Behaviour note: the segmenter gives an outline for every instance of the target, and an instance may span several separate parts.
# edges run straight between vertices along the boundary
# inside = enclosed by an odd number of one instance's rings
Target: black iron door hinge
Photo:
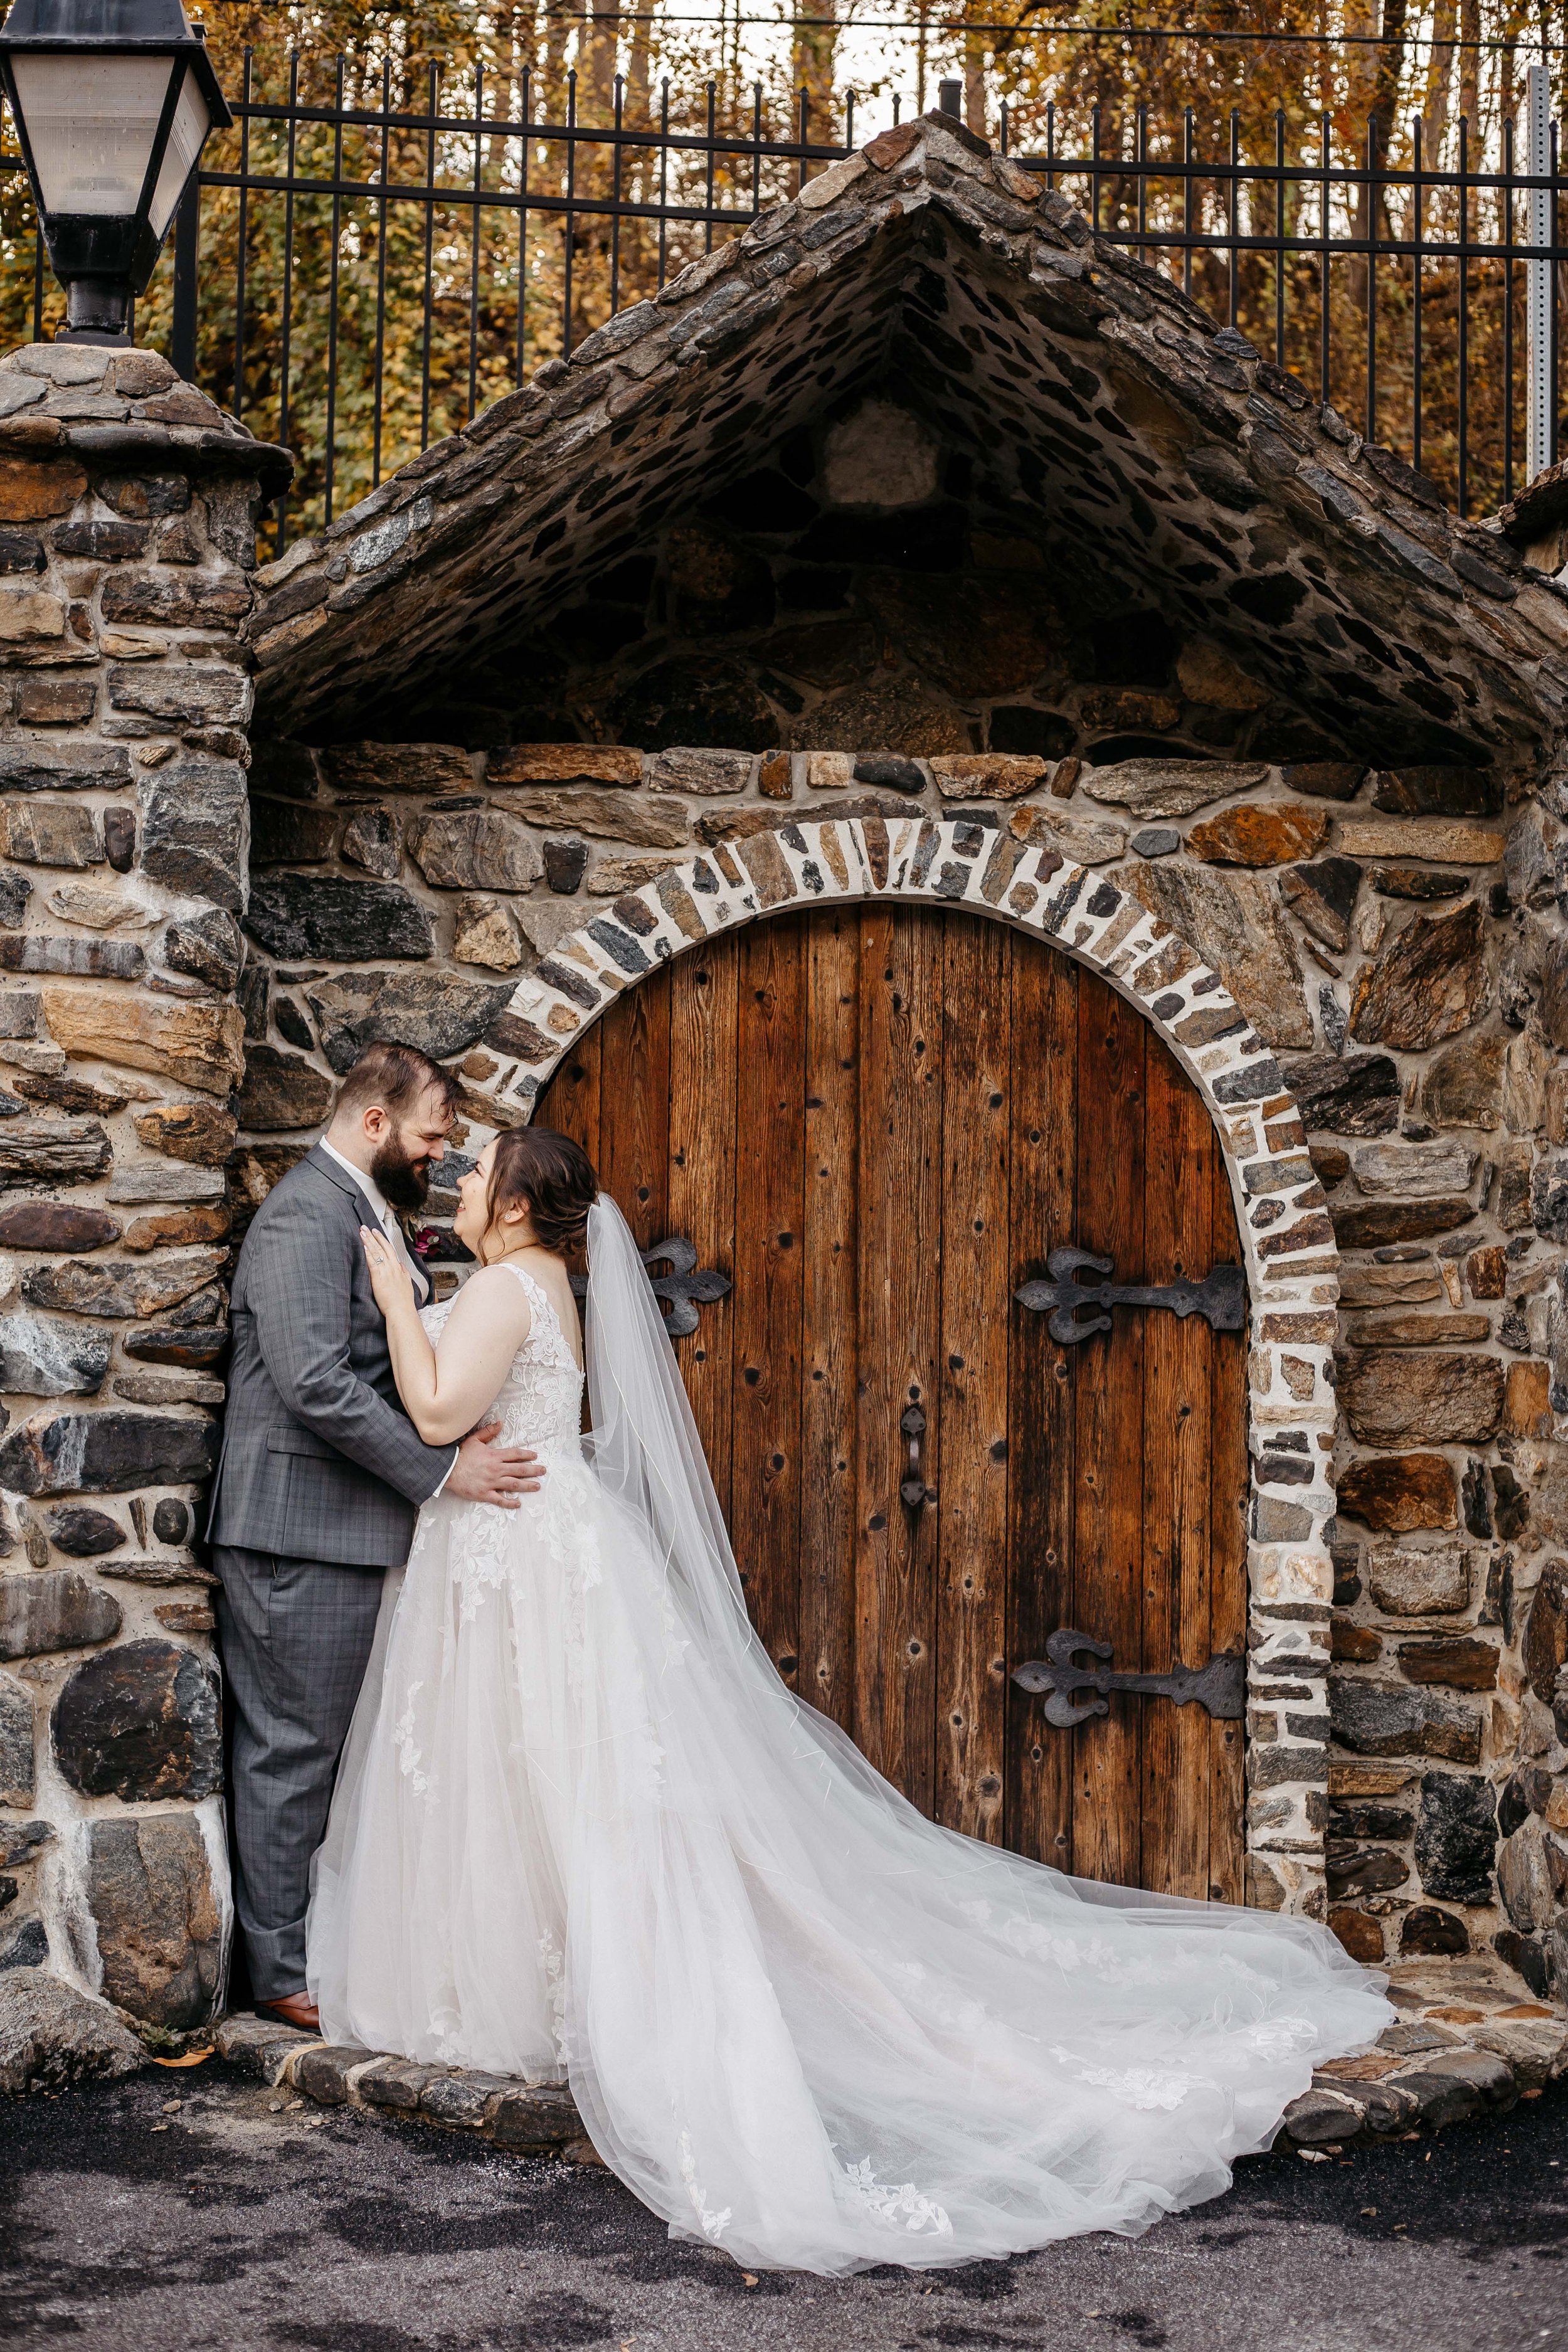
[[[1245,1328],[1246,1286],[1244,1268],[1235,1264],[1217,1265],[1201,1283],[1183,1278],[1160,1286],[1115,1284],[1113,1259],[1074,1248],[1053,1249],[1047,1257],[1047,1280],[1029,1280],[1013,1294],[1023,1306],[1037,1313],[1050,1309],[1049,1333],[1059,1344],[1072,1346],[1112,1327],[1109,1310],[1078,1319],[1083,1308],[1109,1309],[1117,1305],[1163,1308],[1184,1318],[1197,1312],[1217,1331]],[[1085,1271],[1107,1277],[1100,1282],[1081,1281],[1077,1277]]]
[[[731,1280],[715,1270],[698,1268],[695,1245],[686,1237],[670,1236],[639,1252],[654,1294],[666,1307],[666,1328],[672,1338],[686,1336],[699,1329],[699,1307],[721,1299],[731,1290]],[[586,1297],[587,1280],[584,1275],[571,1276],[571,1287],[579,1300]],[[658,1276],[653,1268],[663,1261],[670,1270]]]
[[[1074,1661],[1082,1654],[1109,1662],[1113,1658],[1113,1645],[1068,1628],[1048,1636],[1046,1661],[1031,1661],[1013,1670],[1011,1679],[1026,1692],[1047,1695],[1045,1719],[1056,1727],[1069,1727],[1109,1712],[1109,1694],[1113,1691],[1168,1698],[1180,1706],[1196,1701],[1214,1719],[1239,1720],[1245,1706],[1245,1657],[1240,1652],[1216,1654],[1199,1670],[1178,1665],[1165,1674],[1124,1673],[1079,1665]],[[1082,1705],[1076,1704],[1072,1694],[1088,1691],[1095,1694]]]

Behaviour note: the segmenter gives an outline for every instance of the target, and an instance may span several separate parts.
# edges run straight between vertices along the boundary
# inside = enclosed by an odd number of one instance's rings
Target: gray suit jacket
[[[370,1566],[398,1565],[406,1559],[417,1507],[439,1486],[455,1459],[454,1446],[426,1447],[398,1403],[383,1319],[371,1289],[359,1233],[369,1205],[351,1178],[317,1148],[275,1185],[255,1217],[240,1251],[232,1295],[232,1348],[225,1435],[206,1532],[215,1543],[300,1559]]]

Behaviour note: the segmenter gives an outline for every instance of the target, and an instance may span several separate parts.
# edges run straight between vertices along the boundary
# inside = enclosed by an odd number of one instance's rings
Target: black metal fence
[[[395,103],[389,67],[368,90],[334,62],[330,103],[304,98],[298,57],[282,97],[258,92],[247,57],[234,131],[214,141],[143,307],[139,333],[261,435],[289,443],[301,463],[275,537],[322,525],[412,456],[668,278],[879,129],[847,94],[837,123],[816,123],[805,93],[787,124],[767,121],[760,86],[747,119],[721,118],[714,84],[696,121],[672,121],[669,84],[633,107],[618,76],[591,121],[580,112],[575,75],[555,120],[539,112],[526,69],[496,92],[479,75],[450,105],[432,70],[418,104]],[[1280,115],[1268,154],[1244,154],[1238,124],[1155,126],[1142,109],[1060,132],[1054,106],[1019,116],[1000,109],[998,142],[1012,159],[1079,203],[1101,235],[1173,277],[1365,432],[1434,477],[1461,512],[1489,510],[1520,487],[1524,457],[1527,264],[1545,263],[1550,454],[1556,455],[1559,204],[1563,189],[1555,127],[1544,175],[1518,169],[1523,133],[1506,122],[1486,153],[1459,121],[1438,160],[1424,155],[1419,121],[1392,160],[1372,124],[1355,152],[1336,147],[1328,117],[1291,142]],[[0,155],[0,325],[13,341],[44,332],[63,306],[45,268],[19,164]]]

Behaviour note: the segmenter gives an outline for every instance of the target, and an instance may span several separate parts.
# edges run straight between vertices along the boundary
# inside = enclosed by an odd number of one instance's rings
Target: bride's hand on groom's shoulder
[[[360,1232],[374,1299],[385,1317],[396,1307],[414,1302],[413,1282],[405,1264],[393,1249],[384,1234],[362,1224]]]
[[[545,1472],[532,1449],[501,1446],[493,1443],[500,1429],[500,1422],[490,1422],[469,1434],[459,1445],[456,1462],[442,1492],[457,1499],[495,1505],[507,1509],[516,1509],[520,1495],[538,1491]]]

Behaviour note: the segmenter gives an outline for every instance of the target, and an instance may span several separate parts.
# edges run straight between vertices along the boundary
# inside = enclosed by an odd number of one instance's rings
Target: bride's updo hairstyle
[[[573,1139],[547,1129],[527,1127],[502,1131],[498,1137],[487,1199],[487,1243],[502,1212],[521,1202],[527,1205],[537,1243],[563,1258],[583,1243],[589,1212],[599,1195],[596,1173],[585,1151]],[[488,1262],[481,1244],[480,1262]]]

